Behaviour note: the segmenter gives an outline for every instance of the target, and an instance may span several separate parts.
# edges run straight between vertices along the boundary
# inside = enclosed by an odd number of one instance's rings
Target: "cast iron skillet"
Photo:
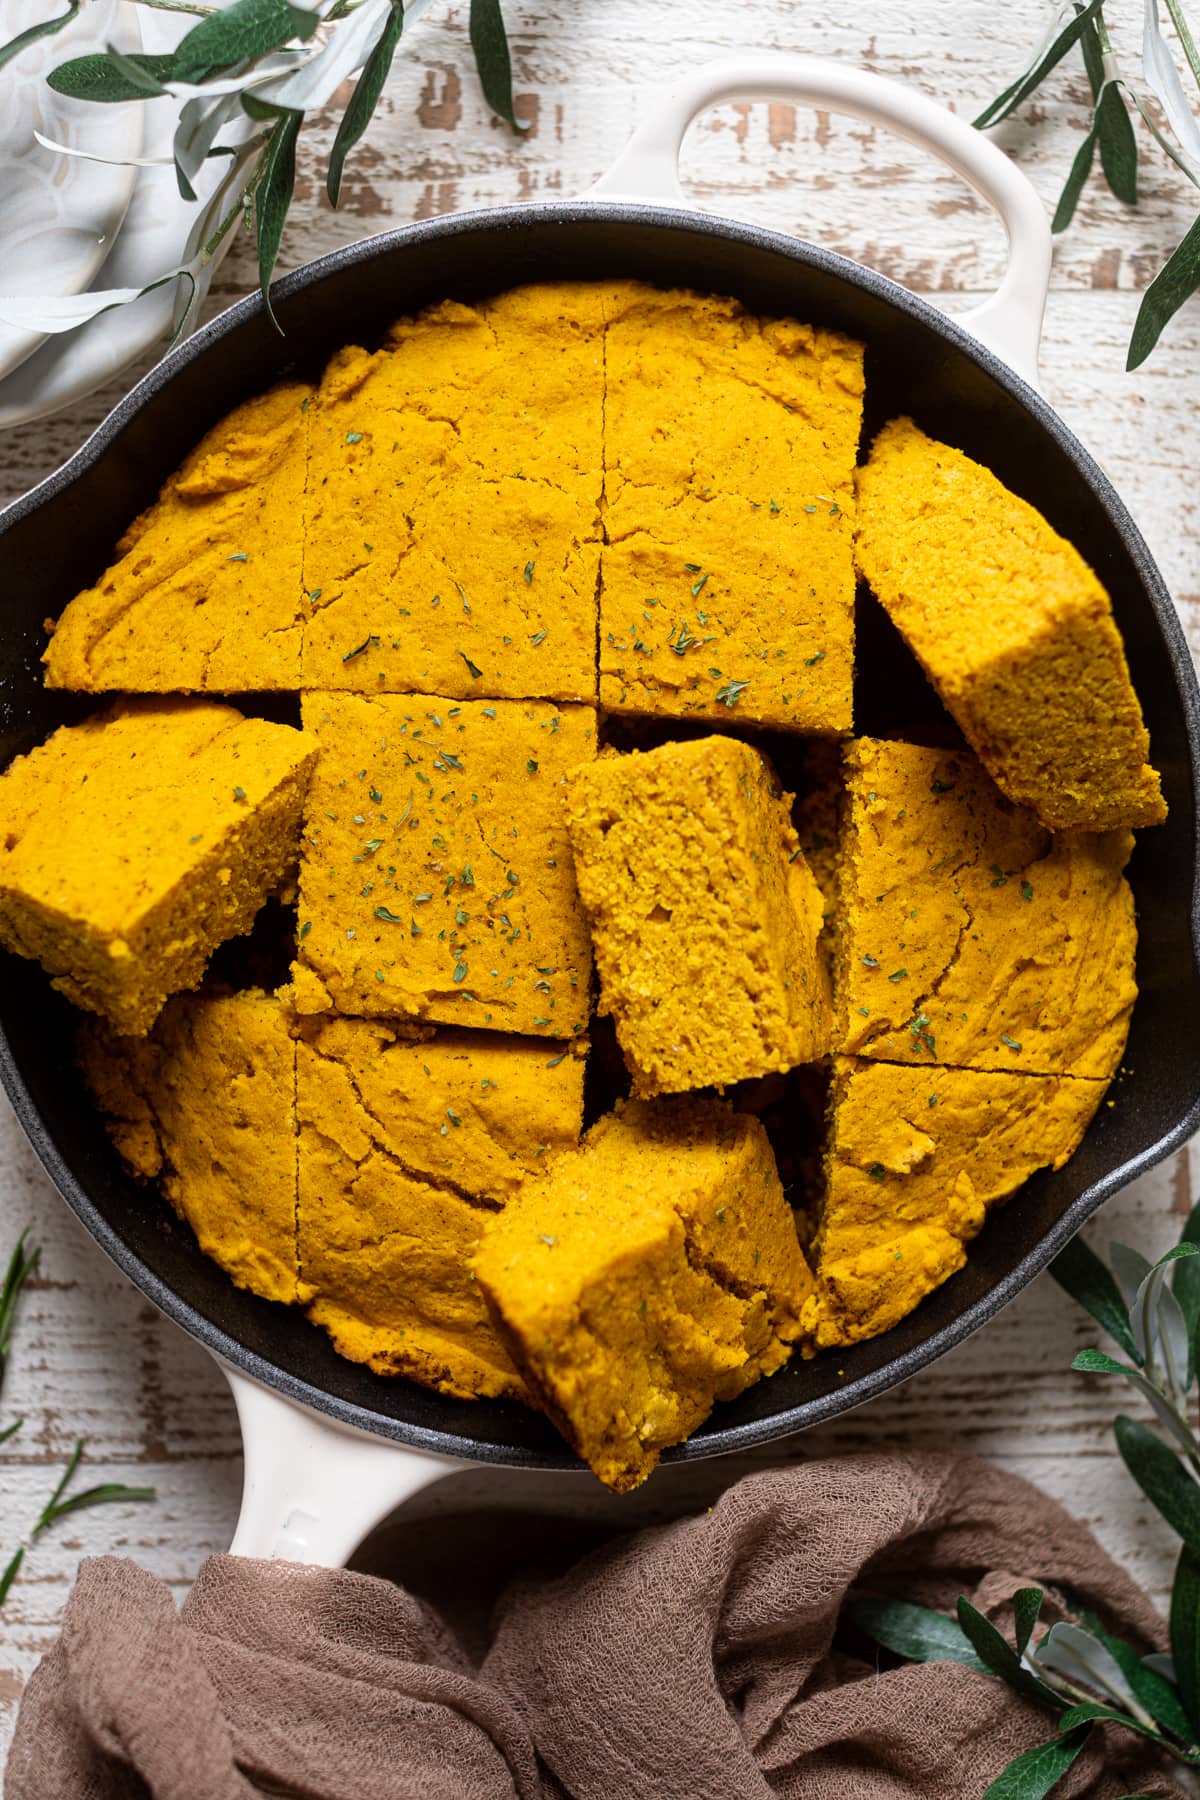
[[[602,200],[449,216],[385,234],[325,257],[279,282],[273,300],[285,335],[274,331],[257,296],[238,303],[174,352],[118,407],[75,458],[0,520],[0,562],[5,624],[0,653],[0,756],[5,761],[97,704],[94,698],[47,693],[40,683],[43,622],[104,567],[117,537],[212,422],[292,368],[310,372],[347,340],[372,341],[394,317],[450,295],[467,300],[522,282],[623,276],[737,295],[758,312],[794,315],[850,333],[867,344],[867,435],[902,411],[988,465],[1076,544],[1110,590],[1171,809],[1168,824],[1141,837],[1130,870],[1139,912],[1140,990],[1123,1074],[1076,1155],[1058,1174],[1041,1173],[987,1223],[964,1269],[886,1336],[844,1352],[794,1364],[724,1407],[674,1456],[697,1457],[747,1446],[836,1415],[908,1377],[992,1317],[1051,1259],[1103,1200],[1176,1147],[1200,1124],[1200,985],[1197,978],[1196,807],[1200,704],[1189,655],[1166,590],[1139,534],[1102,472],[1037,393],[973,337],[886,279],[802,241],[676,208]],[[314,1411],[403,1444],[474,1460],[553,1469],[573,1462],[541,1418],[510,1403],[459,1403],[343,1361],[300,1315],[237,1291],[153,1192],[125,1177],[72,1066],[72,1014],[35,967],[9,957],[0,964],[0,1074],[23,1124],[57,1188],[96,1240],[155,1304],[234,1368]],[[689,114],[723,93],[782,93],[869,114],[929,144],[932,114],[959,167],[984,190],[998,185],[999,153],[933,107],[873,78],[795,58],[701,71],[676,107],[676,141]],[[866,686],[885,695],[878,665]]]

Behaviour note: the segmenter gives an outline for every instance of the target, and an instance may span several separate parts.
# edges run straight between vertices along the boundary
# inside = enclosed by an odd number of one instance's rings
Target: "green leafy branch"
[[[1052,220],[1055,233],[1069,228],[1098,153],[1103,176],[1112,193],[1126,205],[1138,204],[1138,149],[1130,109],[1135,109],[1163,150],[1196,187],[1200,187],[1200,128],[1186,95],[1174,55],[1163,34],[1157,0],[1146,0],[1140,77],[1129,74],[1117,62],[1104,15],[1105,0],[1072,0],[1057,8],[1053,26],[1024,73],[989,104],[973,123],[983,129],[994,127],[1025,102],[1074,48],[1079,46],[1092,94],[1092,123],[1075,154]],[[1127,368],[1135,369],[1151,354],[1169,320],[1200,286],[1200,219],[1196,221],[1144,293],[1128,349]],[[1200,89],[1200,55],[1180,0],[1164,0],[1190,75]]]
[[[892,1653],[911,1661],[952,1661],[998,1676],[1022,1696],[1057,1714],[1058,1736],[1018,1757],[988,1788],[983,1800],[1042,1800],[1072,1765],[1097,1723],[1111,1723],[1148,1739],[1180,1764],[1200,1768],[1200,1441],[1189,1417],[1200,1361],[1200,1212],[1197,1206],[1188,1219],[1180,1242],[1153,1265],[1135,1250],[1115,1243],[1111,1248],[1112,1270],[1079,1238],[1050,1265],[1054,1277],[1108,1334],[1127,1361],[1093,1348],[1081,1351],[1071,1365],[1077,1371],[1126,1379],[1148,1401],[1165,1436],[1122,1414],[1114,1425],[1117,1447],[1134,1480],[1182,1542],[1173,1584],[1169,1617],[1170,1655],[1142,1655],[1085,1610],[1068,1604],[1076,1619],[1056,1622],[1034,1642],[1045,1594],[1041,1588],[1022,1588],[1013,1599],[1014,1639],[1012,1643],[964,1597],[958,1598],[956,1619],[906,1601],[853,1593],[844,1612],[866,1634]]]
[[[307,116],[328,106],[344,80],[359,74],[337,128],[326,170],[326,193],[337,206],[347,159],[371,123],[408,21],[425,11],[428,1],[380,0],[234,0],[223,8],[180,0],[128,0],[132,3],[194,15],[198,20],[170,54],[124,53],[114,48],[64,61],[48,77],[50,87],[64,95],[98,104],[169,103],[180,109],[170,157],[181,198],[197,205],[197,215],[180,265],[144,288],[96,290],[62,300],[38,297],[0,299],[0,324],[52,333],[66,331],[170,281],[176,283],[175,335],[191,327],[202,295],[204,272],[231,228],[243,220],[255,234],[261,286],[271,315],[270,289],[294,192],[297,143]],[[469,36],[485,99],[514,129],[522,128],[514,109],[511,61],[500,0],[470,0]],[[81,0],[68,0],[68,12],[32,27],[0,48],[0,68],[37,38],[58,31],[75,15]],[[202,168],[216,158],[227,164],[208,199],[200,203],[195,185]],[[80,153],[42,137],[44,146],[67,156]]]
[[[154,1500],[157,1492],[153,1487],[133,1487],[118,1483],[105,1483],[71,1494],[68,1490],[83,1458],[85,1440],[79,1439],[59,1480],[28,1533],[26,1542],[17,1546],[0,1572],[0,1608],[4,1604],[25,1558],[27,1546],[64,1517],[101,1504]],[[5,1374],[19,1302],[24,1288],[40,1263],[40,1247],[26,1248],[27,1231],[22,1232],[10,1257],[0,1291],[0,1386]],[[19,1416],[0,1431],[0,1446],[14,1439],[25,1421]]]

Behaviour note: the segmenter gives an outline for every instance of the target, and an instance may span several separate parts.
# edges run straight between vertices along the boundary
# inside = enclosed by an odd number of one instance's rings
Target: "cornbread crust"
[[[580,896],[589,919],[600,982],[600,1009],[611,1014],[638,1096],[726,1083],[816,1060],[831,1048],[832,1016],[828,974],[818,945],[824,906],[788,818],[792,796],[782,793],[771,766],[759,752],[734,738],[712,735],[580,766],[567,780],[567,818]]]
[[[271,1300],[289,1303],[306,1300],[310,1291],[301,1279],[297,1251],[295,1082],[296,1050],[290,1034],[290,1017],[278,1001],[255,989],[223,997],[180,996],[167,1004],[149,1038],[120,1037],[101,1021],[83,1021],[78,1038],[80,1068],[117,1150],[133,1174],[143,1179],[158,1178],[168,1201],[194,1232],[201,1250],[218,1263],[237,1285]]]
[[[529,1398],[493,1329],[469,1265],[489,1214],[528,1185],[537,1187],[557,1154],[576,1145],[582,1124],[583,1045],[564,1046],[490,1033],[428,1030],[409,1036],[380,1021],[329,1019],[303,1022],[297,1062],[299,1246],[303,1278],[313,1297],[309,1316],[328,1332],[338,1352],[385,1375],[400,1374],[461,1398],[490,1395]]]
[[[731,1397],[787,1360],[812,1284],[762,1125],[719,1101],[686,1099],[626,1103],[589,1130],[578,1152],[561,1157],[543,1183],[527,1186],[488,1227],[474,1265],[491,1314],[533,1392],[603,1483],[625,1492],[647,1478],[665,1446],[681,1441],[704,1420],[716,1399]]]
[[[1129,833],[1048,835],[1029,812],[1007,803],[972,755],[862,738],[847,750],[847,818],[841,841],[840,903],[834,980],[840,1049],[884,1060],[1108,1080],[1118,1067],[1137,990],[1134,975],[1136,928],[1132,895],[1122,873],[1133,844]]]
[[[941,1068],[914,1068],[838,1056],[835,1060],[825,1164],[826,1184],[812,1247],[817,1286],[804,1308],[803,1325],[818,1349],[853,1343],[886,1331],[965,1263],[964,1245],[978,1233],[988,1209],[1014,1193],[1039,1167],[1061,1168],[1078,1146],[1106,1090],[1106,1082]]]
[[[680,716],[723,713],[785,729],[832,734],[849,729],[852,717],[854,472],[862,409],[862,347],[844,337],[786,320],[759,321],[732,300],[631,285],[608,298],[605,340],[605,546],[602,553],[600,620],[600,702],[607,710]]]
[[[587,1022],[590,988],[590,945],[578,897],[563,810],[564,777],[596,753],[595,713],[587,707],[499,700],[488,702],[426,696],[306,695],[302,718],[324,750],[310,789],[301,862],[300,933],[293,997],[299,1011],[416,1018],[557,1037],[581,1033]]]
[[[248,929],[256,911],[296,858],[305,785],[318,750],[315,740],[287,726],[244,717],[234,707],[209,702],[165,699],[124,702],[75,726],[64,726],[0,775],[0,941],[21,955],[39,960],[74,1005],[105,1014],[122,1033],[147,1031],[169,994],[197,985],[216,945]]]
[[[1149,741],[1107,593],[1086,563],[1034,508],[1007,490],[996,476],[957,450],[928,438],[909,418],[885,426],[858,476],[857,566],[900,630],[991,776],[1010,799],[1028,806],[1052,830],[1102,831],[1158,824],[1167,816],[1158,774],[1149,764]]]
[[[373,355],[353,346],[337,354],[324,374],[313,413],[308,487],[304,586],[312,607],[304,641],[303,686],[316,689],[593,700],[602,471],[603,289],[566,282],[518,289],[471,307],[449,300],[393,327],[384,348]]]
[[[112,567],[66,606],[43,656],[48,687],[101,692],[242,691],[298,688],[303,620],[300,525],[306,470],[307,408],[314,391],[304,383],[287,382],[235,409],[209,432],[120,541]]]

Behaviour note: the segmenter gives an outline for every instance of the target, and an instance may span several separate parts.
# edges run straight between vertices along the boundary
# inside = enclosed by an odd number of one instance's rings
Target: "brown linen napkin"
[[[236,1800],[261,1793],[324,1800],[919,1800],[971,1800],[1019,1751],[1053,1735],[1053,1720],[993,1679],[954,1665],[904,1666],[883,1671],[830,1648],[841,1602],[852,1582],[950,1609],[961,1591],[1007,1627],[1010,1595],[1028,1582],[1060,1584],[1143,1648],[1163,1647],[1162,1621],[1089,1533],[1033,1487],[978,1460],[929,1455],[873,1455],[802,1464],[745,1478],[705,1514],[612,1540],[561,1574],[529,1573],[495,1604],[487,1652],[477,1666],[428,1603],[372,1576],[215,1556],[178,1614],[166,1586],[123,1559],[84,1562],[58,1644],[40,1664],[25,1695],[6,1776],[5,1800]],[[1057,1795],[1107,1800],[1130,1794],[1183,1798],[1147,1745],[1111,1729],[1095,1735]],[[487,1532],[487,1514],[462,1528]]]

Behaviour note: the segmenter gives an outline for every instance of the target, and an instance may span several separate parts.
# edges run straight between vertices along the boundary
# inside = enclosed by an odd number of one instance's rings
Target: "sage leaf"
[[[1186,1544],[1181,1550],[1174,1576],[1170,1601],[1169,1626],[1172,1659],[1179,1697],[1194,1739],[1200,1739],[1200,1559]]]
[[[24,1559],[24,1547],[19,1547],[0,1574],[0,1607],[2,1607],[6,1599]]]
[[[1104,0],[1089,0],[1089,4],[1065,25],[1039,54],[1030,69],[995,99],[973,122],[976,128],[985,129],[998,123],[1023,102],[1058,64],[1079,39],[1087,26],[1103,6]]]
[[[1072,1363],[1072,1369],[1079,1372],[1118,1374],[1134,1383],[1149,1402],[1160,1422],[1171,1434],[1185,1454],[1191,1454],[1195,1448],[1195,1443],[1185,1421],[1160,1391],[1135,1367],[1120,1362],[1095,1349],[1087,1349],[1077,1354]]]
[[[173,140],[173,157],[180,194],[186,201],[197,198],[191,183],[212,151],[218,134],[240,109],[237,95],[227,95],[212,99],[197,97],[187,101],[182,108]]]
[[[1145,0],[1143,24],[1143,71],[1146,81],[1162,108],[1168,124],[1186,153],[1200,161],[1200,128],[1187,102],[1175,60],[1162,35],[1159,20],[1157,0]]]
[[[1119,1451],[1135,1481],[1171,1527],[1193,1551],[1200,1555],[1200,1487],[1185,1471],[1174,1452],[1144,1425],[1120,1414],[1115,1421],[1114,1429]]]
[[[1176,1683],[1175,1665],[1172,1657],[1169,1653],[1157,1652],[1145,1656],[1141,1660],[1144,1667],[1161,1675],[1172,1684]]]
[[[1052,221],[1052,231],[1057,234],[1068,228],[1073,219],[1079,199],[1092,168],[1097,140],[1097,132],[1093,125],[1081,143],[1073,160],[1067,181],[1059,198]]]
[[[1111,191],[1125,203],[1135,205],[1137,200],[1137,150],[1131,122],[1118,86],[1107,74],[1096,23],[1089,23],[1082,34],[1081,47],[1094,101],[1093,126],[1098,138],[1102,168]]]
[[[469,38],[484,95],[491,108],[516,129],[525,129],[524,125],[516,118],[514,109],[510,52],[499,0],[471,0],[469,18]]]
[[[294,187],[296,140],[304,117],[303,113],[280,113],[264,152],[262,173],[255,194],[256,224],[260,281],[268,314],[276,329],[280,329],[271,306],[270,288],[283,230]]]
[[[916,1662],[954,1662],[986,1672],[989,1667],[978,1655],[960,1626],[947,1616],[932,1609],[900,1600],[851,1593],[843,1604],[843,1614],[875,1641],[896,1654]]]
[[[1116,1707],[1088,1702],[1071,1707],[1062,1714],[1060,1725],[1064,1731],[1073,1730],[1083,1725],[1101,1721],[1118,1724],[1161,1745],[1164,1741],[1157,1730]]]
[[[1173,1270],[1173,1291],[1187,1322],[1189,1351],[1186,1387],[1189,1390],[1195,1377],[1197,1362],[1197,1334],[1200,1327],[1200,1258],[1186,1258],[1177,1262]],[[1200,1244],[1200,1204],[1190,1212],[1181,1237],[1181,1243]]]
[[[1140,1657],[1133,1645],[1106,1632],[1098,1619],[1089,1613],[1081,1612],[1080,1621],[1111,1653],[1121,1669],[1140,1705],[1168,1730],[1186,1742],[1190,1742],[1193,1734],[1189,1720],[1180,1699],[1169,1658]],[[1167,1672],[1153,1665],[1159,1662],[1167,1663]]]
[[[1136,1709],[1137,1701],[1131,1686],[1112,1652],[1084,1627],[1068,1622],[1059,1622],[1052,1627],[1046,1638],[1032,1654],[1031,1659],[1041,1668],[1063,1676],[1073,1684],[1083,1686],[1110,1703],[1114,1702],[1124,1708]]]
[[[1128,1246],[1113,1242],[1109,1252],[1113,1272],[1127,1308],[1132,1309],[1139,1288],[1153,1266],[1142,1253]]]
[[[116,67],[108,53],[94,53],[66,61],[50,72],[46,79],[53,90],[66,96],[94,102],[117,103],[146,97],[146,89],[140,82],[136,85]],[[136,53],[121,57],[123,63],[136,65],[140,75],[159,84],[171,79],[174,66],[174,55]]]
[[[1199,1252],[1194,1244],[1179,1244],[1166,1253],[1150,1270],[1139,1286],[1130,1310],[1130,1324],[1143,1364],[1159,1361],[1166,1370],[1172,1388],[1181,1392],[1186,1376],[1188,1353],[1188,1337],[1186,1321],[1172,1290],[1167,1284],[1167,1267],[1173,1262],[1195,1257]]]
[[[384,21],[382,31],[364,67],[344,112],[331,150],[327,174],[327,192],[332,206],[337,207],[345,160],[350,150],[362,137],[374,112],[391,66],[402,33],[404,18],[403,0],[395,0]]]
[[[958,1620],[965,1634],[981,1659],[989,1669],[1026,1697],[1060,1708],[1063,1700],[1051,1687],[1024,1667],[1017,1653],[993,1624],[964,1597],[960,1596],[957,1605]]]
[[[331,103],[341,82],[363,67],[384,26],[390,7],[390,0],[362,0],[361,4],[340,22],[323,46],[297,68],[275,77],[260,88],[261,98],[276,106],[289,110],[320,110]],[[421,11],[420,0],[412,0],[406,12],[406,22],[410,22],[415,11]]]
[[[27,1251],[28,1226],[20,1234],[11,1253],[0,1291],[0,1378],[10,1352],[12,1335],[17,1307],[22,1289],[35,1271],[40,1260],[41,1250],[37,1245]]]
[[[107,43],[105,52],[115,73],[123,78],[144,98],[161,97],[169,92],[150,71],[144,68],[134,55],[124,53],[111,43]]]
[[[1024,1656],[1031,1636],[1039,1617],[1044,1596],[1043,1590],[1036,1588],[1025,1588],[1017,1591],[1013,1599],[1013,1606],[1016,1648],[1019,1656]]]
[[[321,23],[318,13],[290,5],[288,0],[234,0],[231,4],[203,19],[184,36],[175,50],[174,80],[194,85],[234,65],[260,57],[294,39],[308,41]]]
[[[30,45],[41,38],[58,32],[75,17],[83,0],[69,0],[66,13],[36,23],[26,28],[0,47],[0,68],[19,55]]]
[[[1080,1753],[1089,1734],[1090,1726],[1081,1726],[1068,1735],[1037,1746],[1017,1757],[1000,1776],[985,1789],[981,1800],[1042,1800],[1069,1769]]]
[[[1111,1272],[1083,1240],[1076,1236],[1050,1264],[1050,1274],[1134,1360],[1140,1360],[1129,1324],[1127,1308]]]
[[[1126,369],[1131,372],[1143,363],[1155,347],[1164,328],[1200,285],[1200,218],[1192,226],[1145,292],[1136,318],[1127,356]]]

